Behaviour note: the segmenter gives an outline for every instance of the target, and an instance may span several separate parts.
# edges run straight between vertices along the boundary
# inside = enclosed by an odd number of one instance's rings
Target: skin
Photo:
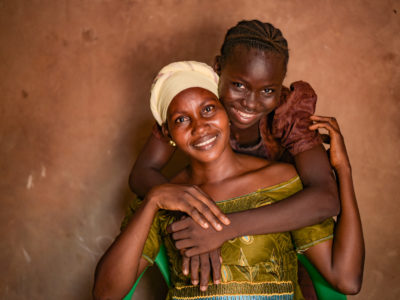
[[[279,183],[294,177],[296,172],[292,165],[271,162],[258,158],[234,153],[228,144],[229,128],[225,111],[217,98],[207,91],[197,88],[191,88],[180,93],[173,100],[168,110],[168,127],[164,125],[164,131],[172,137],[180,148],[190,156],[190,165],[176,176],[172,181],[177,184],[196,184],[214,199],[218,201],[250,193],[261,188]],[[149,263],[140,256],[156,212],[162,207],[167,209],[176,210],[176,201],[165,202],[162,187],[154,187],[145,197],[142,205],[135,213],[125,230],[120,234],[101,259],[96,269],[95,284],[93,293],[95,299],[121,299],[129,290],[132,284]],[[363,245],[354,245],[362,242],[362,231],[352,185],[346,179],[344,190],[341,194],[344,206],[338,226],[339,228],[334,241],[328,241],[313,247],[307,251],[307,255],[329,281],[344,292],[351,293],[359,290],[359,286],[353,286],[348,283],[361,283],[362,267],[356,264],[362,264],[359,251],[363,250]],[[226,239],[225,232],[229,232],[236,219],[234,214],[230,214],[231,224],[219,232],[212,227],[205,229],[189,218],[182,221],[190,221],[194,227],[190,233],[197,237],[200,233],[212,243],[222,237]],[[337,166],[338,176],[345,174],[348,169],[345,164]],[[340,145],[335,144],[333,154],[345,151],[344,144]],[[209,266],[209,258],[200,255],[199,262]],[[333,137],[333,141],[341,140]],[[190,245],[182,245],[184,249]],[[345,219],[345,224],[340,224]],[[191,235],[186,235],[187,240]],[[182,231],[174,234],[182,234]]]
[[[242,145],[254,145],[259,141],[260,137],[258,126],[260,119],[275,109],[278,104],[286,69],[283,58],[278,54],[239,45],[234,48],[232,53],[223,61],[217,56],[214,67],[215,71],[220,75],[219,88],[220,99],[226,109],[231,123],[232,136]],[[339,204],[336,184],[332,175],[331,168],[325,151],[322,145],[297,154],[294,158],[295,165],[304,186],[304,190],[278,203],[266,208],[253,217],[256,221],[249,225],[247,231],[254,234],[258,232],[267,233],[290,231],[314,224],[339,213]],[[148,190],[157,185],[169,182],[161,173],[162,167],[166,165],[174,151],[174,147],[152,135],[138,157],[130,176],[130,185],[133,191],[140,196],[144,196]],[[201,211],[192,210],[184,211],[204,228],[207,220],[216,230],[221,230],[222,226],[228,223],[222,213],[212,216],[219,209],[210,204],[212,201],[205,202],[188,192],[186,186],[174,185],[163,196],[181,202],[187,202],[189,193],[191,203],[201,203],[206,204]],[[189,272],[189,263],[185,257],[183,267],[185,275]],[[250,115],[248,118],[240,118],[240,113]],[[218,283],[219,276],[213,280]],[[197,275],[196,268],[192,269]],[[193,283],[197,283],[196,278]]]

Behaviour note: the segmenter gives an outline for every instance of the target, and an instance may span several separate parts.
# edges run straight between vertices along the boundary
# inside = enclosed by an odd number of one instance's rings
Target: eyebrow
[[[234,81],[232,82],[239,81],[243,82],[247,85],[249,85],[249,82],[239,75],[240,76],[231,76],[229,77],[230,81]],[[273,83],[268,83],[262,86],[265,87],[274,87],[279,86],[280,83],[276,83],[272,82]]]
[[[214,97],[208,97],[203,101],[200,103],[199,107],[202,107],[203,106],[210,101],[219,102],[219,100],[215,95],[215,99]],[[171,116],[173,116],[177,114],[185,114],[186,112],[187,111],[178,110],[171,112]]]

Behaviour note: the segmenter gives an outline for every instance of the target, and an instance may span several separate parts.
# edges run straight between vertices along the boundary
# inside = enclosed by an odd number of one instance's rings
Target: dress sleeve
[[[305,227],[297,230],[291,231],[292,240],[296,250],[298,253],[302,253],[311,247],[315,245],[333,238],[334,222],[332,218],[330,218],[318,224],[310,226]]]
[[[282,146],[288,150],[292,156],[315,147],[317,145],[323,143],[317,131],[311,131],[307,128],[313,123],[309,118],[315,111],[317,96],[312,88],[308,83],[302,81],[298,81],[291,84],[290,89],[284,88],[282,91],[280,106],[275,110],[275,115],[272,124],[272,133],[275,139],[279,140]]]
[[[159,251],[161,243],[162,243],[161,239],[160,230],[160,211],[158,211],[154,219],[152,224],[146,241],[144,247],[142,254],[142,257],[147,260],[150,264],[154,264],[154,262]],[[121,225],[121,232],[126,228],[135,211],[137,210],[140,205],[142,201],[136,196],[130,203],[128,208],[124,219]]]

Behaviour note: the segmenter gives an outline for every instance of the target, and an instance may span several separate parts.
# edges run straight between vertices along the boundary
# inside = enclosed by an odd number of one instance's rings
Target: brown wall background
[[[147,1],[76,0],[44,1],[0,0],[0,192],[1,198],[0,221],[0,299],[90,299],[94,268],[100,256],[118,232],[125,205],[131,196],[126,182],[131,167],[153,124],[148,104],[149,90],[152,78],[162,66],[172,61],[190,59],[211,63],[221,44],[226,29],[241,19],[257,18],[273,23],[282,30],[288,40],[291,51],[289,70],[286,82],[302,79],[310,82],[319,95],[318,114],[336,116],[340,122],[351,158],[359,204],[363,220],[367,249],[364,285],[360,294],[352,299],[398,299],[400,295],[399,219],[400,167],[399,98],[400,2],[387,0],[263,1],[216,0],[212,1],[151,0]],[[135,299],[156,299],[161,279],[154,270],[142,282]]]

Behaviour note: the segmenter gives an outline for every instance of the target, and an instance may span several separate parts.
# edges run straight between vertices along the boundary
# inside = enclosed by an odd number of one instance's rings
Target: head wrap
[[[174,97],[182,91],[189,88],[198,87],[205,89],[213,93],[218,97],[218,76],[211,67],[203,63],[194,61],[183,61],[181,62],[175,62],[163,67],[154,80],[151,90],[150,106],[153,115],[159,125],[166,122],[168,107]]]

